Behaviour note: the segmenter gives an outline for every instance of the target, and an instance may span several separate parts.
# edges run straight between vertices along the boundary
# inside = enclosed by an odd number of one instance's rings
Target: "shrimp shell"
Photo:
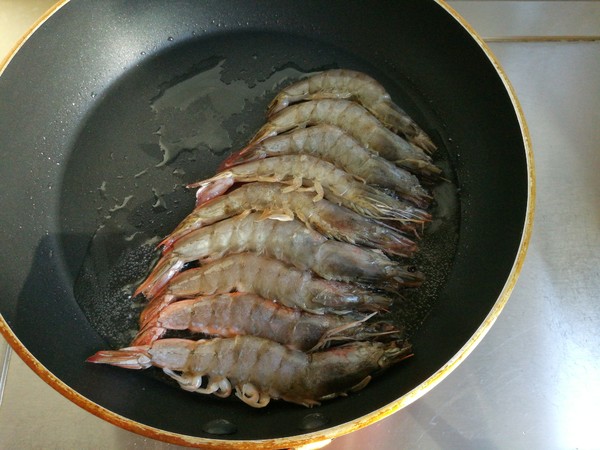
[[[293,129],[324,123],[336,126],[344,130],[354,138],[364,147],[420,176],[435,179],[441,174],[441,169],[432,164],[431,159],[422,149],[411,144],[385,127],[370,113],[364,108],[355,102],[344,100],[313,100],[293,105],[283,109],[276,114],[270,117],[268,122],[257,132],[250,142],[252,144]]]
[[[228,256],[200,267],[187,270],[176,275],[162,291],[140,290],[151,301],[142,312],[140,318],[141,328],[164,307],[176,300],[217,293],[240,292],[254,293],[264,298],[275,300],[284,306],[300,308],[305,311],[316,313],[330,313],[344,314],[355,311],[376,311],[388,308],[393,303],[390,298],[357,285],[318,278],[308,271],[298,270],[278,260],[251,253],[242,253]]]
[[[241,293],[230,293],[199,297],[189,300],[182,300],[168,306],[142,329],[131,345],[147,345],[160,338],[169,330],[188,330],[195,333],[202,333],[226,337],[232,337],[238,335],[251,335],[266,338],[303,351],[313,350],[327,346],[331,342],[339,342],[369,339],[392,335],[399,338],[401,331],[386,322],[365,322],[375,313],[355,319],[331,314],[313,314],[287,307],[253,294]]]
[[[421,185],[415,176],[363,147],[353,138],[340,128],[326,124],[320,124],[311,127],[297,129],[282,135],[270,137],[233,154],[221,165],[221,169],[268,157],[295,154],[308,154],[325,160],[334,164],[339,168],[369,184],[394,190],[398,195],[420,207],[427,207],[432,198]]]
[[[187,263],[194,261],[209,262],[234,253],[253,252],[278,259],[303,270],[309,270],[328,280],[365,283],[378,283],[379,287],[384,288],[388,286],[394,289],[401,285],[408,286],[418,286],[424,277],[412,267],[404,267],[378,252],[346,243],[330,240],[315,231],[309,229],[300,221],[261,220],[261,213],[251,213],[234,217],[194,231],[177,241],[169,251],[160,259],[151,273],[138,289],[157,293]]]
[[[287,155],[269,158],[232,167],[208,179],[191,184],[187,187],[198,187],[197,202],[201,204],[225,192],[236,182],[250,182],[259,181],[280,182],[291,185],[288,190],[300,189],[304,186],[316,192],[315,200],[324,198],[347,207],[362,215],[373,218],[397,221],[408,230],[415,230],[415,225],[431,220],[431,216],[425,211],[363,183],[326,161],[307,155]]]
[[[410,256],[417,248],[415,242],[388,226],[358,214],[353,211],[324,199],[314,202],[312,193],[296,191],[284,192],[286,186],[279,183],[256,182],[244,184],[236,189],[199,206],[181,222],[177,228],[161,242],[165,252],[179,239],[197,229],[248,211],[260,211],[263,218],[270,218],[280,220],[290,220],[295,217],[303,222],[309,227],[328,237],[353,244],[380,249],[387,253],[400,256]]]
[[[208,340],[163,339],[155,341],[150,345],[130,347],[111,351],[100,351],[88,358],[87,362],[108,364],[130,369],[144,369],[154,366],[163,369],[164,373],[177,381],[183,390],[226,397],[235,389],[235,395],[250,406],[259,408],[267,405],[271,399],[280,399],[309,407],[317,405],[322,401],[360,389],[367,385],[372,375],[397,363],[411,355],[411,345],[405,342],[354,342],[319,352],[306,353],[263,338],[252,336],[237,336],[233,338],[216,338]]]
[[[402,133],[412,143],[431,153],[437,148],[427,135],[404,110],[393,102],[383,86],[371,77],[361,72],[343,69],[333,69],[316,74],[292,84],[281,91],[270,104],[268,111],[269,117],[291,104],[307,100],[326,99],[346,99],[354,101],[363,106],[388,128],[397,133]]]

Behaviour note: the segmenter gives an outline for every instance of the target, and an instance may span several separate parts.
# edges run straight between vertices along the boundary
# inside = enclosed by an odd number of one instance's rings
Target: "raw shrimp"
[[[252,335],[269,339],[303,351],[313,351],[327,346],[332,342],[356,341],[380,338],[401,338],[401,331],[388,322],[367,322],[375,313],[355,318],[330,314],[313,314],[287,307],[253,294],[241,293],[230,293],[199,297],[189,300],[181,300],[166,307],[140,331],[130,346],[147,345],[160,338],[169,330],[188,330],[195,333],[202,333],[224,337],[232,337],[238,335]]]
[[[257,132],[250,142],[252,144],[293,129],[324,123],[336,126],[344,130],[354,138],[364,147],[420,176],[435,179],[441,174],[441,169],[431,163],[431,159],[423,150],[409,143],[385,127],[370,113],[364,108],[356,103],[345,100],[312,100],[287,107],[271,117],[267,123]]]
[[[282,182],[290,185],[287,190],[303,189],[303,186],[316,192],[315,201],[324,198],[347,207],[370,218],[398,221],[400,226],[408,230],[415,230],[416,226],[432,219],[425,211],[363,183],[326,161],[307,155],[287,155],[269,158],[233,167],[216,175],[209,179],[190,184],[189,187],[198,187],[197,202],[201,204],[227,191],[234,183],[259,181]]]
[[[277,95],[269,106],[268,115],[272,115],[291,104],[306,100],[327,99],[347,99],[359,103],[370,112],[387,127],[396,132],[402,133],[409,141],[429,152],[433,152],[437,147],[426,134],[405,111],[393,102],[383,86],[375,80],[362,72],[340,69],[335,69],[322,72],[296,82],[284,89]]]
[[[202,263],[210,262],[230,254],[245,252],[253,252],[278,259],[303,270],[309,270],[328,280],[377,284],[379,288],[420,285],[423,276],[412,267],[402,266],[381,253],[346,243],[328,239],[317,232],[308,228],[300,221],[261,220],[260,212],[240,215],[194,231],[177,241],[169,251],[160,259],[151,273],[138,289],[143,290],[158,291],[189,262],[198,261]]]
[[[232,338],[216,338],[208,340],[162,339],[149,345],[130,347],[114,351],[101,351],[87,359],[88,362],[109,364],[130,369],[145,369],[153,366],[161,368],[165,373],[179,383],[181,388],[188,391],[227,397],[235,390],[235,395],[250,406],[259,408],[267,405],[271,398],[280,399],[310,407],[322,401],[360,389],[367,385],[373,374],[411,356],[411,345],[405,342],[354,342],[322,351],[309,354],[260,337],[250,336],[239,336]]]
[[[316,277],[310,272],[294,268],[278,260],[251,253],[242,253],[228,256],[200,267],[187,270],[176,275],[166,287],[160,292],[149,289],[138,289],[137,293],[142,292],[147,298],[152,300],[141,313],[140,320],[141,328],[164,307],[176,300],[210,294],[232,292],[236,291],[241,292],[254,293],[264,298],[275,300],[287,307],[296,307],[308,312],[344,314],[355,311],[376,311],[388,308],[393,304],[391,298],[354,284],[326,280]]]
[[[363,147],[353,138],[340,128],[327,124],[320,124],[311,127],[297,129],[285,134],[268,138],[246,148],[232,155],[221,165],[222,169],[267,157],[295,154],[309,154],[333,163],[339,168],[371,185],[375,185],[395,191],[398,195],[420,207],[427,207],[432,198],[421,185],[415,176]]]
[[[416,249],[416,244],[399,232],[381,223],[365,217],[325,199],[314,202],[312,193],[296,191],[284,192],[286,186],[279,183],[270,183],[259,182],[243,184],[236,189],[199,206],[181,222],[179,226],[168,236],[161,243],[165,252],[179,239],[192,231],[230,217],[249,211],[260,211],[263,218],[282,220],[291,220],[295,217],[327,237],[351,243],[380,249],[387,253],[400,256],[411,256]]]

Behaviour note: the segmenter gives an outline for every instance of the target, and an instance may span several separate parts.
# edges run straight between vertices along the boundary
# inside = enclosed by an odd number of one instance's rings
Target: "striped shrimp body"
[[[250,145],[272,136],[284,133],[293,129],[325,123],[339,127],[356,139],[364,147],[375,152],[382,157],[416,174],[426,178],[435,179],[441,174],[441,170],[431,162],[431,158],[421,149],[409,143],[385,127],[375,117],[359,104],[345,100],[312,100],[287,107],[269,118],[268,122],[260,129],[252,139]]]
[[[394,229],[358,214],[351,210],[324,199],[314,202],[312,193],[297,191],[285,192],[286,186],[279,183],[256,182],[244,184],[240,187],[199,206],[189,215],[180,224],[161,244],[166,252],[181,238],[191,232],[200,228],[248,211],[260,211],[263,217],[286,221],[296,218],[325,236],[349,243],[380,249],[387,253],[400,256],[410,256],[416,249],[415,243]]]
[[[131,345],[147,345],[163,337],[168,330],[188,330],[194,333],[201,333],[224,337],[233,337],[239,335],[251,335],[266,338],[303,351],[311,351],[328,346],[329,343],[394,337],[399,338],[402,332],[386,321],[367,322],[375,313],[357,318],[328,314],[313,314],[287,307],[253,294],[241,293],[229,293],[201,297],[175,302],[164,309],[142,329]]]
[[[427,207],[431,200],[430,196],[420,184],[415,176],[363,147],[353,138],[340,128],[326,124],[320,124],[310,127],[297,129],[285,134],[271,137],[245,148],[229,157],[222,165],[223,169],[248,162],[268,157],[295,154],[308,154],[328,161],[350,174],[369,184],[393,190],[400,196],[420,207]]]
[[[177,241],[173,246],[159,261],[152,272],[140,286],[138,291],[157,292],[187,263],[197,261],[204,263],[216,260],[226,255],[245,252],[253,252],[278,259],[303,270],[309,270],[328,280],[365,283],[378,283],[379,287],[397,289],[400,285],[413,286],[421,284],[422,276],[411,267],[405,267],[391,260],[382,253],[350,244],[331,240],[308,228],[300,221],[261,220],[261,213],[250,213],[228,219],[192,232]]]
[[[437,148],[423,130],[410,118],[406,112],[393,102],[383,86],[374,79],[363,73],[351,70],[335,69],[322,72],[296,82],[284,89],[277,95],[269,106],[268,115],[273,115],[289,105],[302,101],[321,99],[346,99],[358,102],[387,127],[393,131],[401,133],[412,143],[422,148],[428,152],[432,152]]]
[[[431,216],[425,211],[363,183],[328,162],[309,155],[288,155],[269,158],[232,167],[209,179],[190,184],[189,187],[198,187],[197,202],[201,204],[225,192],[236,182],[253,182],[257,181],[280,182],[290,185],[286,190],[309,189],[316,191],[315,201],[324,198],[347,207],[362,215],[381,220],[399,221],[399,227],[404,227],[408,230],[415,230],[415,226],[431,220]]]
[[[130,347],[113,351],[101,351],[87,359],[88,362],[109,364],[130,369],[144,369],[154,366],[163,369],[164,373],[178,382],[181,388],[188,391],[227,397],[235,390],[235,395],[249,405],[258,408],[266,406],[271,399],[279,399],[311,407],[323,401],[362,388],[369,382],[372,374],[388,367],[410,356],[411,349],[408,343],[355,342],[309,354],[260,337],[250,336],[238,336],[233,338],[216,338],[208,340],[163,339],[155,341],[150,345]]]
[[[278,260],[251,253],[242,253],[228,256],[200,267],[187,270],[176,275],[160,293],[148,290],[141,291],[150,301],[140,316],[141,329],[166,306],[177,300],[218,293],[239,292],[253,293],[265,298],[275,300],[284,306],[300,308],[305,311],[321,314],[326,313],[344,314],[355,311],[365,311],[370,312],[390,308],[392,299],[355,284],[326,280],[316,277],[310,272],[294,268]]]

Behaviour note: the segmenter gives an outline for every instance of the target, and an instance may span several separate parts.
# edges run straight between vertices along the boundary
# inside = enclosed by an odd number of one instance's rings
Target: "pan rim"
[[[90,400],[64,383],[35,358],[12,331],[0,313],[0,332],[23,361],[45,382],[62,395],[80,407],[110,423],[126,430],[151,438],[178,445],[210,448],[239,449],[259,447],[266,448],[296,447],[310,443],[330,440],[363,428],[385,418],[419,399],[446,378],[474,349],[487,333],[502,311],[510,296],[522,269],[532,234],[536,195],[534,158],[529,132],[523,112],[514,89],[502,67],[487,44],[467,22],[444,0],[434,0],[464,28],[480,47],[491,63],[499,76],[514,107],[524,145],[527,174],[527,202],[521,239],[511,270],[497,300],[483,322],[471,337],[449,361],[414,389],[385,406],[349,422],[315,432],[286,437],[260,440],[228,440],[191,436],[171,432],[146,425],[119,415]],[[42,25],[70,0],[60,0],[41,16],[17,42],[13,48],[0,63],[0,76],[23,45]]]

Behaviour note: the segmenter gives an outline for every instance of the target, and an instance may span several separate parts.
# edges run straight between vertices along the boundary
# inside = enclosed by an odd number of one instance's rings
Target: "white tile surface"
[[[600,37],[600,27],[598,18],[600,14],[600,3],[595,1],[450,1],[449,4],[483,37],[487,39],[520,36],[544,37],[551,36],[593,36]]]

